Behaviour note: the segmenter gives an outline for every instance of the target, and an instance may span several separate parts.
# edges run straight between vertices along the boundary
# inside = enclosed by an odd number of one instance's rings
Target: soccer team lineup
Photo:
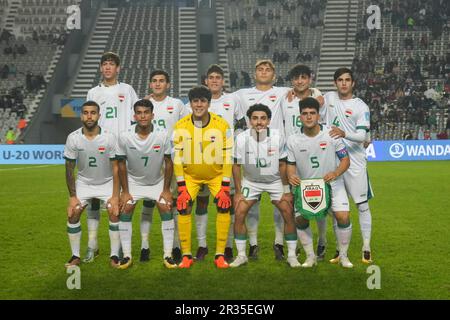
[[[255,86],[227,93],[224,87],[224,71],[220,65],[210,64],[203,84],[192,88],[188,93],[189,102],[185,105],[181,100],[168,96],[171,80],[165,70],[153,70],[149,76],[150,94],[140,100],[131,85],[119,81],[120,58],[115,52],[105,52],[99,62],[102,79],[100,84],[89,90],[81,111],[81,127],[68,135],[64,148],[65,178],[69,198],[67,208],[67,233],[70,245],[70,258],[64,266],[68,268],[94,262],[99,254],[98,240],[100,212],[106,210],[109,222],[110,267],[126,270],[136,263],[144,263],[150,259],[149,233],[154,211],[159,213],[161,221],[162,248],[153,248],[153,255],[168,269],[193,269],[209,254],[214,257],[211,267],[219,269],[245,267],[250,269],[261,253],[258,246],[258,229],[261,215],[273,215],[273,252],[276,260],[285,261],[290,268],[313,268],[320,262],[337,264],[344,268],[353,268],[353,263],[371,264],[373,260],[371,248],[372,219],[369,202],[373,194],[367,170],[366,146],[370,143],[370,112],[365,102],[353,95],[354,77],[350,68],[338,68],[332,80],[337,90],[323,93],[311,86],[311,69],[301,64],[293,65],[288,74],[292,87],[277,87],[273,85],[277,73],[271,60],[255,60],[254,73]],[[327,247],[327,219],[331,219],[337,248]],[[215,218],[215,242],[207,244],[208,220]],[[82,233],[80,218],[87,217],[87,248],[81,248]],[[351,200],[355,205],[359,218],[353,229],[350,212]],[[132,236],[141,239],[140,252],[132,252]],[[361,231],[362,243],[351,243],[352,232]],[[349,245],[361,247],[359,256],[349,256]],[[263,193],[271,205],[265,210],[260,210]],[[317,225],[318,241],[314,247],[312,227]],[[139,220],[139,230],[132,230],[133,216]],[[134,212],[139,200],[143,201],[142,212]],[[198,247],[193,246],[193,228],[196,232]],[[334,252],[330,260],[325,258],[326,250]],[[208,209],[210,202],[215,206],[215,213]]]

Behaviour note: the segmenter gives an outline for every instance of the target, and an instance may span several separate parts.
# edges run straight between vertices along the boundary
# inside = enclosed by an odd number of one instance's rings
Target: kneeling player
[[[170,190],[170,183],[173,173],[173,163],[171,157],[170,139],[166,131],[155,131],[152,123],[153,117],[153,103],[149,100],[139,100],[134,105],[134,119],[138,123],[127,131],[120,134],[117,156],[119,160],[119,173],[122,186],[120,224],[120,235],[124,256],[118,268],[123,269],[128,268],[132,262],[131,248],[132,228],[132,216],[137,201],[141,199],[155,201],[161,216],[161,226],[164,246],[164,265],[168,268],[176,268],[176,264],[171,255],[174,238],[174,220],[171,211],[172,196]],[[164,165],[164,175],[161,173]]]
[[[69,204],[67,209],[68,217],[67,229],[72,252],[72,256],[66,266],[80,265],[80,247],[81,233],[80,216],[86,206],[94,199],[99,199],[106,202],[110,223],[109,223],[111,247],[110,263],[114,267],[118,267],[119,263],[118,257],[120,244],[118,227],[119,199],[119,184],[118,167],[116,156],[117,143],[115,136],[98,126],[100,106],[94,101],[87,101],[82,105],[81,116],[83,127],[73,132],[68,136],[64,151],[66,174],[66,181],[70,195]],[[74,175],[75,166],[79,167],[76,182]]]
[[[350,162],[345,146],[342,139],[334,139],[329,136],[330,129],[319,124],[319,102],[313,98],[307,98],[299,101],[300,117],[303,125],[300,132],[289,137],[287,142],[288,162],[287,174],[291,185],[296,186],[300,185],[302,179],[309,179],[322,177],[325,183],[329,183],[331,187],[331,208],[338,223],[337,238],[340,251],[340,264],[347,269],[353,267],[347,256],[352,230],[349,215],[349,202],[341,175],[348,169]],[[299,237],[307,256],[306,260],[301,267],[311,267],[315,265],[317,260],[313,247],[312,233],[308,221],[301,214],[297,214],[296,221]]]
[[[268,128],[271,117],[271,110],[263,104],[257,104],[250,107],[247,113],[251,128],[237,136],[235,148],[235,163],[233,167],[233,174],[236,190],[234,198],[235,208],[235,224],[234,228],[236,245],[238,252],[238,256],[229,266],[238,267],[247,263],[248,259],[245,251],[246,247],[247,233],[245,219],[250,209],[258,200],[263,192],[268,192],[273,203],[279,210],[284,220],[284,233],[288,248],[287,262],[292,267],[301,267],[296,257],[297,237],[292,207],[292,198],[286,176],[286,147],[283,135],[279,132],[273,131]],[[241,186],[241,166],[243,166],[244,176]]]

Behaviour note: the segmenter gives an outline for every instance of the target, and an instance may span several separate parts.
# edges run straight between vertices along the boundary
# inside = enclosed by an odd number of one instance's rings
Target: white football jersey
[[[285,138],[282,134],[278,134],[278,131],[268,130],[268,136],[262,141],[257,141],[251,134],[251,129],[247,129],[236,137],[234,153],[235,162],[242,165],[245,179],[253,182],[264,183],[271,183],[280,179],[279,160],[287,157]]]
[[[153,123],[156,130],[167,130],[169,135],[170,136],[177,121],[189,114],[188,110],[181,100],[168,96],[164,100],[160,101],[157,101],[152,98],[150,100],[154,106],[154,116]]]
[[[113,177],[111,161],[115,159],[117,150],[117,137],[105,129],[100,128],[100,133],[92,140],[88,140],[83,133],[83,127],[69,134],[64,149],[64,158],[68,160],[76,161],[78,170],[77,179],[89,185],[102,185],[112,180]]]
[[[111,86],[106,86],[102,84],[92,88],[88,92],[86,100],[92,100],[96,102],[100,105],[100,116],[99,125],[103,128],[108,130],[118,137],[119,133],[128,129],[132,125],[134,111],[133,110],[133,105],[139,99],[134,89],[130,85],[120,82]]]
[[[250,127],[248,118],[246,114],[248,110],[252,105],[260,103],[268,106],[272,113],[271,117],[270,128],[284,131],[283,125],[284,121],[283,113],[281,106],[281,102],[285,97],[290,88],[284,87],[275,87],[275,86],[270,89],[265,91],[258,90],[256,87],[251,88],[247,88],[241,89],[233,93],[237,98],[240,104],[242,109],[242,113],[245,117],[248,127]]]
[[[232,130],[234,130],[235,122],[243,118],[244,114],[242,113],[242,109],[236,96],[232,94],[228,94],[224,93],[217,99],[211,99],[210,107],[208,111],[216,114],[226,120]],[[189,101],[186,106],[192,114],[192,110]]]
[[[368,107],[360,98],[355,98],[344,100],[339,99],[338,93],[336,91],[325,93],[324,98],[325,102],[323,106],[327,108],[327,125],[339,127],[346,132],[355,132],[359,129],[364,129],[367,133],[370,129],[370,112]],[[344,138],[343,140],[349,153],[351,162],[351,167],[356,166],[360,168],[365,168],[367,160],[366,157],[366,152],[362,142],[354,142]]]
[[[289,164],[295,164],[297,169],[298,176],[302,179],[322,178],[328,173],[336,170],[340,158],[347,156],[347,153],[345,145],[341,138],[337,139],[332,138],[329,134],[330,128],[321,125],[321,131],[314,137],[310,137],[304,134],[302,128],[299,133],[292,135],[287,138],[287,159]]]
[[[163,173],[164,155],[171,155],[170,139],[166,130],[154,131],[149,134],[146,139],[142,139],[136,132],[136,125],[133,125],[129,130],[120,134],[117,155],[118,158],[126,158],[127,162],[128,179],[136,185],[148,186],[158,184],[163,178]]]
[[[293,134],[299,132],[302,125],[300,118],[299,104],[300,100],[296,95],[290,103],[287,98],[283,98],[281,105],[282,107],[284,120],[285,136],[288,137]],[[322,95],[319,89],[314,88],[310,88],[311,92],[311,97],[316,98]]]

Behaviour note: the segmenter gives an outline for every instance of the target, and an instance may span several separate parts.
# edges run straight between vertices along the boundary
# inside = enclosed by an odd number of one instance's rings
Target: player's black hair
[[[250,119],[254,111],[260,111],[265,112],[268,118],[271,119],[271,115],[272,115],[271,111],[269,107],[263,104],[254,104],[248,109],[246,114],[249,119]]]
[[[288,78],[291,80],[297,78],[302,75],[307,75],[305,76],[311,77],[311,70],[308,66],[300,64],[298,64],[293,67],[290,70],[288,74]]]
[[[82,112],[85,106],[94,106],[96,107],[98,112],[100,113],[100,108],[99,104],[92,100],[87,100],[89,101],[84,102],[81,107]]]
[[[120,58],[116,53],[112,52],[106,52],[102,55],[100,64],[102,65],[105,61],[112,61],[118,66],[120,66]]]
[[[169,75],[166,71],[159,69],[152,71],[150,75],[150,81],[152,81],[152,78],[157,75],[163,75],[165,78],[167,83],[170,83],[170,79]]]
[[[339,68],[335,71],[334,76],[334,81],[336,82],[339,77],[344,74],[347,73],[349,74],[352,80],[353,83],[354,79],[354,78],[352,70],[348,68],[344,67],[343,68]]]
[[[191,102],[195,99],[197,99],[206,98],[210,103],[212,96],[211,91],[206,86],[200,85],[202,86],[198,86],[191,88],[188,94],[189,101]]]
[[[133,106],[134,113],[135,111],[136,113],[136,108],[139,107],[144,107],[149,108],[153,113],[154,106],[150,100],[145,99],[141,99],[141,100],[136,101]]]
[[[315,98],[311,97],[307,97],[299,102],[299,107],[300,113],[301,113],[303,109],[309,108],[313,108],[314,109],[319,113],[320,105],[318,101]]]
[[[213,64],[209,66],[206,74],[207,78],[211,73],[216,73],[220,74],[224,79],[224,72],[221,66],[217,64]]]

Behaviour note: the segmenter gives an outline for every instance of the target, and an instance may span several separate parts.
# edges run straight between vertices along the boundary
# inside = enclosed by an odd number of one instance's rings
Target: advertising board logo
[[[390,154],[393,158],[397,158],[395,159],[402,157],[404,154],[404,150],[405,152],[403,145],[402,145],[399,143],[395,143],[391,145],[389,149]]]

